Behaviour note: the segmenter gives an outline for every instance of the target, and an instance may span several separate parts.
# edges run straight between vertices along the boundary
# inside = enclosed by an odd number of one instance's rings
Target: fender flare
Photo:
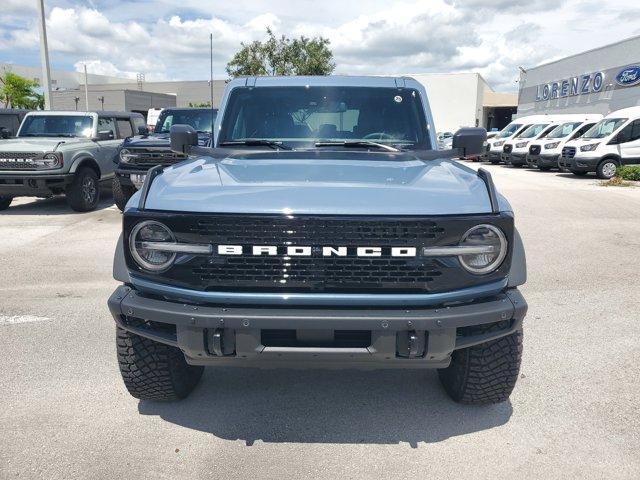
[[[526,282],[527,276],[526,257],[523,243],[519,232],[514,227],[514,242],[512,252],[512,258],[511,265],[508,276],[508,287],[515,287],[523,284]]]
[[[123,234],[121,233],[118,239],[114,256],[113,267],[113,275],[114,279],[125,284],[130,284],[131,282],[125,259],[124,252],[124,245]]]
[[[78,158],[74,160],[68,173],[74,173],[82,167],[87,166],[93,169],[96,173],[99,179],[102,177],[102,174],[99,166],[97,162],[94,158],[88,156],[84,156]]]

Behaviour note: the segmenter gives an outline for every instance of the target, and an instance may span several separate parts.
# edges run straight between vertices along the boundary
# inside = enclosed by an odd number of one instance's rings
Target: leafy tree
[[[266,32],[268,37],[264,42],[254,41],[249,44],[241,43],[241,48],[227,65],[226,70],[231,77],[263,75],[327,75],[333,72],[335,65],[332,52],[329,48],[329,40],[322,37],[309,38],[302,36],[296,39],[291,39],[284,36],[277,38],[269,27]]]
[[[44,108],[44,96],[34,90],[39,86],[37,82],[23,77],[11,72],[6,72],[4,76],[0,76],[0,102],[4,103],[4,108],[24,108],[31,109]]]

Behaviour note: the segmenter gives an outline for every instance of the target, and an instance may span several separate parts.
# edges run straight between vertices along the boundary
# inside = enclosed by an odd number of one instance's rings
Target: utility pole
[[[44,0],[38,0],[39,14],[40,45],[42,73],[43,77],[42,85],[45,103],[45,110],[51,110],[51,91],[50,68],[48,50],[48,45],[46,33],[46,17],[44,5]]]
[[[85,97],[86,109],[85,111],[89,112],[89,105],[88,84],[88,80],[87,67],[85,62],[84,67],[84,71],[85,91]]]
[[[213,98],[214,94],[213,73],[213,36],[210,32],[210,96],[211,118],[211,146],[214,147],[214,111]]]

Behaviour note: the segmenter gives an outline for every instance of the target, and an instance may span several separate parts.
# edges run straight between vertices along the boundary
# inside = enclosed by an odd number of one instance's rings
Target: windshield
[[[608,119],[604,119],[597,123],[580,138],[587,138],[591,139],[598,138],[604,138],[610,135],[626,122],[628,120],[625,118],[612,118]]]
[[[200,133],[211,133],[212,129],[212,118],[214,122],[217,114],[217,109],[213,109],[213,115],[210,108],[205,110],[164,110],[159,117],[154,132],[157,133],[170,133],[171,126],[175,124],[185,124],[191,126]]]
[[[25,117],[19,133],[19,137],[28,137],[32,136],[47,137],[91,137],[93,120],[92,116],[72,115],[29,115]]]
[[[504,138],[512,136],[522,125],[523,124],[515,123],[510,123],[502,130],[493,137],[496,138]]]
[[[532,125],[519,135],[518,139],[519,138],[533,138],[539,135],[548,125],[548,123],[544,124],[536,124]]]
[[[563,138],[569,135],[577,128],[583,123],[581,122],[567,122],[556,127],[548,134],[546,138],[552,139],[559,138]]]
[[[374,142],[408,148],[431,149],[427,125],[418,91],[411,89],[360,87],[336,87],[330,86],[302,87],[267,87],[257,88],[241,87],[233,90],[228,101],[221,127],[219,144],[252,140],[278,141],[287,146],[313,146],[317,142]]]

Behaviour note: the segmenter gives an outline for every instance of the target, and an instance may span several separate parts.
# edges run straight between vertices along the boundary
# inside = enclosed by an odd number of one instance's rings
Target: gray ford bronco
[[[144,118],[139,113],[117,112],[34,111],[25,116],[14,139],[0,141],[0,210],[8,209],[14,197],[25,196],[46,197],[64,193],[68,204],[74,210],[82,212],[92,210],[96,207],[100,198],[100,182],[113,178],[115,168],[112,159],[123,139],[132,135],[139,125],[144,125]]]
[[[121,284],[107,302],[117,325],[117,356],[127,390],[139,399],[166,400],[186,397],[198,383],[205,366],[438,369],[443,387],[453,400],[474,405],[506,401],[516,384],[522,353],[522,324],[528,306],[517,287],[526,281],[525,255],[509,203],[497,192],[488,171],[466,168],[451,158],[479,154],[487,132],[476,128],[463,129],[454,134],[452,151],[436,151],[435,129],[424,87],[411,78],[331,77],[265,77],[236,79],[227,84],[215,126],[214,148],[199,147],[197,131],[187,125],[174,125],[171,130],[171,149],[189,158],[178,165],[151,168],[142,187],[128,203],[123,216],[123,231],[115,253],[114,276]]]

